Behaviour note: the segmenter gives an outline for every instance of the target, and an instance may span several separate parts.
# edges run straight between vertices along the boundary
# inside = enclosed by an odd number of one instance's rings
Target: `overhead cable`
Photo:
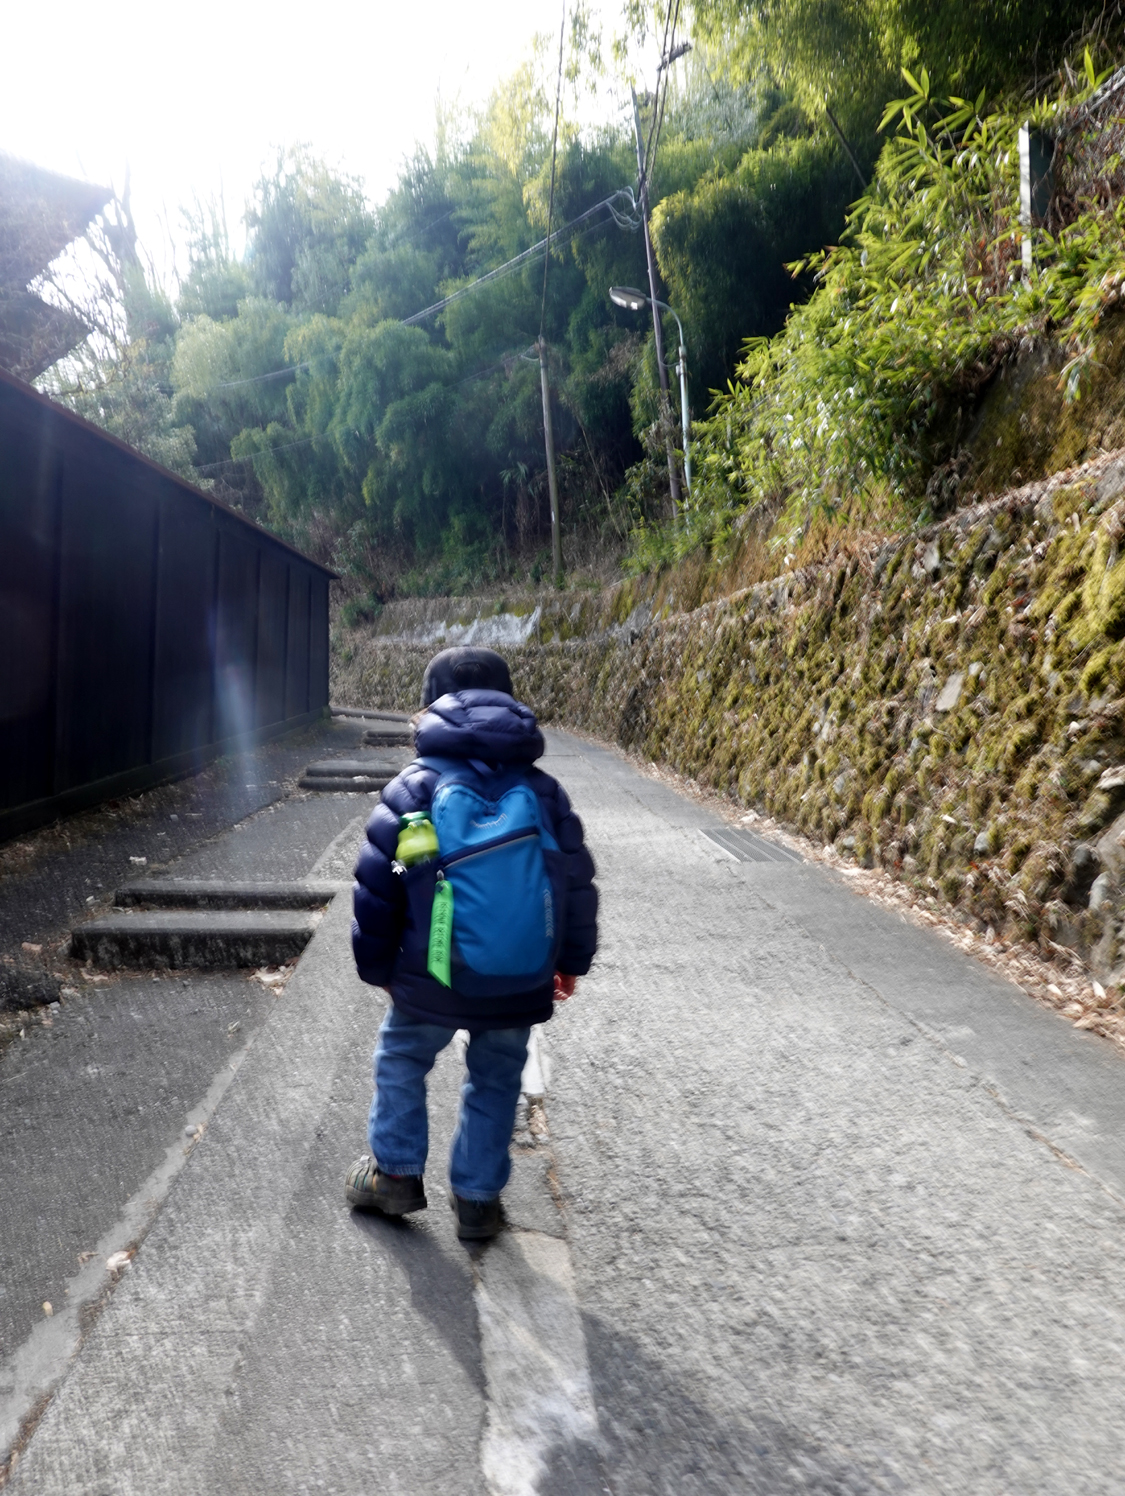
[[[556,104],[552,144],[549,205],[547,228],[547,241],[549,245],[553,224],[553,210],[555,190],[558,132],[561,98],[561,87],[564,51],[566,8],[564,2],[560,32]],[[544,336],[546,305],[550,256],[549,250],[544,256],[544,261],[539,338],[541,344]]]
[[[620,228],[639,229],[640,223],[636,216],[636,201],[632,188],[624,188],[617,191],[513,258],[453,292],[445,298],[401,321],[404,326],[413,325],[435,315],[479,287],[513,272],[545,251],[549,245],[601,211],[606,209]],[[624,211],[622,204],[628,204],[628,211]]]
[[[662,62],[661,67],[663,89],[659,88],[661,80],[658,76],[657,98],[654,102],[653,118],[645,160],[646,185],[652,181],[657,151],[665,113],[671,69]],[[675,0],[675,8],[673,12],[673,0],[669,0],[668,19],[671,25],[666,25],[663,59],[670,59],[674,49],[674,41],[681,0]]]
[[[634,232],[641,228],[635,195],[632,188],[626,187],[613,193],[513,258],[453,292],[448,297],[399,322],[404,326],[414,325],[434,315],[479,287],[512,273],[533,259],[554,242],[605,210],[619,228]],[[308,370],[322,360],[307,360],[255,376],[216,383],[208,393],[247,386],[283,377]],[[574,237],[582,237],[596,228],[595,224]]]
[[[236,388],[272,380],[295,372],[307,370],[312,366],[310,360],[294,365],[288,365],[282,368],[255,376],[237,380],[220,382],[211,387],[212,391]]]
[[[658,121],[664,112],[660,106],[660,87],[661,77],[658,73],[657,94],[653,102],[653,116],[644,156],[642,189],[652,178],[651,166],[654,159],[654,148],[659,135]],[[668,0],[661,54],[662,59],[669,57],[679,10],[679,0]],[[665,98],[667,93],[668,73],[662,68]],[[673,16],[673,4],[675,8],[675,20]]]
[[[205,474],[224,468],[241,468],[258,457],[270,455],[306,445],[322,438],[324,433],[318,434],[275,446],[267,447],[241,457],[222,460],[211,464],[196,466],[194,471]]]

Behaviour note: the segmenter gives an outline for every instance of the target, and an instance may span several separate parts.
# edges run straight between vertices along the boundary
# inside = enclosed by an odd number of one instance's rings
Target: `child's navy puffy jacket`
[[[406,909],[401,877],[392,872],[401,816],[429,808],[439,773],[414,762],[387,786],[368,824],[355,871],[353,949],[359,974],[364,981],[389,988],[396,1007],[421,1020],[471,1030],[521,1026],[550,1019],[553,1011],[553,983],[511,997],[469,1000],[425,974],[402,970],[399,958]],[[528,782],[538,796],[543,822],[569,860],[563,939],[556,966],[565,974],[581,976],[589,970],[597,945],[597,893],[593,884],[594,864],[584,844],[582,826],[557,780],[531,765],[544,753],[544,741],[532,711],[503,692],[476,689],[443,695],[426,711],[414,734],[419,756],[476,760],[492,765],[528,765]]]

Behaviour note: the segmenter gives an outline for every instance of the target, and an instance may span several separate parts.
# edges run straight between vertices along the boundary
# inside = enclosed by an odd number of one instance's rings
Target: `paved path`
[[[694,1493],[966,1493],[972,1496],[1077,1496],[1125,1491],[1125,1123],[1119,1058],[939,940],[858,899],[821,867],[734,861],[700,833],[714,818],[602,751],[556,733],[550,760],[585,818],[603,889],[603,951],[595,971],[544,1034],[549,1138],[518,1134],[510,1232],[484,1250],[459,1247],[432,1168],[429,1212],[399,1224],[352,1217],[341,1205],[341,1174],[362,1146],[370,1051],[383,1004],[349,969],[346,900],[338,899],[214,1110],[212,1119],[16,1466],[10,1491],[125,1496],[381,1491],[409,1496]],[[460,1067],[447,1051],[430,1087],[436,1140],[449,1134]],[[351,853],[341,841],[318,871],[341,873]]]

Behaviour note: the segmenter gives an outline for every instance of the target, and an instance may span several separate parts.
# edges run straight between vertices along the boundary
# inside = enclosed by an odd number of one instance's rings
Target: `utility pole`
[[[537,343],[540,366],[544,430],[549,492],[552,536],[552,558],[553,580],[556,590],[562,586],[562,568],[561,539],[552,416],[551,412],[546,345],[545,339],[541,337]]]
[[[660,320],[657,271],[649,227],[649,202],[647,174],[638,103],[635,89],[631,87],[637,160],[640,186],[641,210],[654,329],[655,350],[661,390],[661,424],[665,439],[674,521],[678,529],[681,506],[680,480],[671,433],[671,412],[668,373],[665,361],[662,328]]]

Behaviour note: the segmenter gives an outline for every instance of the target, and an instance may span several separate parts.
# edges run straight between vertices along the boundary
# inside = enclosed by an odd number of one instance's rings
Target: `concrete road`
[[[214,1102],[209,1128],[170,1182],[163,1205],[35,1425],[26,1423],[9,1489],[21,1493],[401,1492],[560,1496],[564,1493],[969,1493],[973,1496],[1077,1496],[1125,1491],[1125,1231],[1125,1118],[1121,1062],[1104,1041],[1076,1031],[940,940],[857,898],[820,866],[734,859],[702,833],[720,825],[708,812],[637,774],[613,754],[553,733],[550,760],[585,819],[603,890],[603,951],[595,970],[543,1034],[544,1112],[534,1102],[516,1139],[509,1232],[485,1249],[460,1248],[442,1199],[441,1142],[451,1129],[460,1062],[447,1050],[430,1086],[435,1140],[428,1213],[397,1224],[351,1216],[342,1205],[342,1173],[362,1147],[370,1051],[383,1003],[349,969],[346,899],[336,899],[289,985]],[[337,840],[317,869],[342,871],[350,854]]]

